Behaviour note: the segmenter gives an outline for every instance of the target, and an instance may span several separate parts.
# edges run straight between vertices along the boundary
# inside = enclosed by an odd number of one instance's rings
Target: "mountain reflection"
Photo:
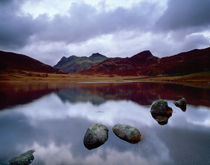
[[[198,88],[172,84],[148,83],[112,83],[114,84],[107,83],[101,84],[79,84],[71,88],[62,90],[57,93],[60,98],[64,101],[68,101],[72,103],[79,102],[90,102],[95,105],[99,105],[103,103],[108,100],[129,100],[137,103],[141,105],[151,105],[154,100],[160,99],[158,98],[169,100],[177,100],[183,97],[186,98],[187,102],[192,105],[199,105],[210,106],[210,89]]]
[[[175,107],[172,101],[168,101],[169,105],[174,109],[174,115],[170,119],[167,125],[163,126],[159,126],[155,120],[153,119],[147,106],[142,106],[132,101],[120,100],[115,101],[109,100],[96,106],[90,102],[79,102],[74,103],[68,102],[64,102],[59,98],[57,94],[52,93],[28,104],[21,106],[14,107],[12,111],[5,110],[0,112],[0,127],[1,133],[0,144],[1,148],[0,153],[0,164],[6,162],[11,158],[33,148],[36,152],[34,154],[35,159],[33,164],[45,165],[49,165],[88,164],[118,164],[123,165],[140,163],[145,165],[156,164],[169,164],[173,165],[178,164],[204,164],[209,161],[209,145],[209,139],[210,117],[209,108],[205,107],[196,107],[191,105],[187,106],[189,110],[184,113]],[[105,144],[94,150],[89,151],[84,147],[83,142],[84,134],[88,127],[97,122],[104,124],[111,130],[113,125],[119,123],[132,125],[139,129],[143,137],[141,143],[134,145],[125,142],[115,137],[112,131],[109,132],[109,139]],[[197,150],[202,151],[196,158],[191,155],[197,155]],[[104,113],[97,113],[99,111]]]
[[[197,105],[210,106],[210,89],[198,88],[172,84],[148,83],[112,83],[90,84],[53,84],[44,83],[40,84],[28,84],[12,86],[4,85],[0,85],[0,109],[7,108],[5,107],[11,106],[28,103],[52,92],[56,92],[62,101],[67,102],[75,103],[80,102],[90,102],[95,105],[99,105],[109,100],[129,100],[137,103],[141,105],[151,105],[154,100],[160,99],[158,98],[169,100],[177,100],[183,97],[186,98],[187,102],[192,105]]]

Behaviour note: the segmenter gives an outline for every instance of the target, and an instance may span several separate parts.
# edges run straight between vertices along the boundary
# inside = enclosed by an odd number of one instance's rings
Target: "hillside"
[[[74,73],[79,72],[90,67],[99,63],[107,59],[107,57],[98,53],[95,53],[90,56],[91,57],[82,56],[84,57],[71,56],[67,58],[66,57],[62,57],[61,59],[54,67],[62,70],[68,73]]]
[[[188,52],[184,52],[173,56],[161,58],[156,57],[152,55],[150,51],[144,51],[133,56],[129,58],[110,58],[98,64],[87,69],[82,71],[81,74],[90,74],[90,75],[94,74],[117,75],[126,76],[131,75],[136,76],[143,75],[147,76],[166,75],[181,75],[193,73],[197,72],[210,71],[210,48],[205,49],[196,49]]]
[[[37,60],[32,58],[25,55],[13,53],[12,52],[8,52],[0,51],[0,72],[10,72],[27,71],[37,72],[48,73],[65,73],[59,69],[54,68],[49,65],[47,65]]]

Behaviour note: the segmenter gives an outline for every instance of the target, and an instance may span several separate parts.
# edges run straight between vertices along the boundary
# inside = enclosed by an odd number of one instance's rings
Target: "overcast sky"
[[[0,0],[0,50],[17,52],[30,56],[48,64],[55,65],[62,56],[67,57],[71,55],[84,56],[89,56],[93,53],[98,52],[109,57],[128,57],[144,50],[150,50],[156,56],[162,57],[197,48],[204,48],[210,46],[210,0],[52,0]]]

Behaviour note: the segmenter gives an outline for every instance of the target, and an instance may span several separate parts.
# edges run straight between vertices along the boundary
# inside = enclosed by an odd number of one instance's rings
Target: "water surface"
[[[195,164],[210,165],[210,90],[206,89],[164,84],[138,83],[127,83],[125,84],[90,84],[74,85],[64,89],[46,90],[49,92],[39,92],[47,89],[42,87],[34,91],[30,87],[25,94],[23,88],[15,90],[23,92],[21,102],[18,102],[16,97],[8,97],[12,94],[1,92],[10,99],[0,112],[0,129],[1,133],[0,142],[0,164],[7,164],[8,160],[17,155],[31,149],[35,149],[33,165],[68,165],[73,164],[78,165],[109,164],[130,165],[134,164],[149,165],[191,165]],[[109,138],[105,144],[95,149],[91,150],[86,149],[83,144],[83,137],[88,127],[96,123],[100,123],[106,125],[109,129]],[[139,129],[143,137],[142,141],[137,144],[131,144],[122,140],[115,136],[111,129],[116,123],[128,124]],[[159,98],[166,99],[169,105],[173,110],[173,114],[166,125],[159,125],[152,117],[150,113],[150,109],[152,102]],[[173,101],[182,97],[186,97],[188,103],[186,113],[174,106]],[[26,98],[29,91],[31,99]],[[11,99],[16,98],[15,102]],[[36,95],[36,97],[31,96]]]

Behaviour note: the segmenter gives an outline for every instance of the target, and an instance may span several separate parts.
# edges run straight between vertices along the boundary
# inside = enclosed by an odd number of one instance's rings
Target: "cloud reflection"
[[[141,106],[131,101],[108,101],[99,105],[95,105],[90,102],[78,102],[72,103],[68,102],[64,102],[55,94],[51,94],[40,99],[28,104],[21,106],[13,107],[13,111],[7,110],[0,112],[0,125],[1,135],[0,144],[1,148],[0,153],[0,160],[6,160],[27,150],[31,149],[35,149],[35,159],[34,164],[47,165],[87,164],[136,164],[136,162],[146,165],[153,164],[176,164],[178,158],[180,162],[186,161],[190,162],[192,158],[190,154],[183,157],[180,153],[180,146],[183,146],[184,151],[194,154],[195,149],[202,149],[202,154],[193,161],[198,162],[202,160],[206,162],[208,159],[207,155],[209,155],[208,146],[204,145],[208,140],[209,133],[210,110],[206,107],[198,107],[187,105],[187,111],[183,112],[173,105],[173,101],[169,101],[169,106],[173,108],[174,112],[167,125],[163,126],[158,125],[152,117],[150,113],[150,107],[146,106]],[[132,125],[139,129],[142,134],[143,139],[140,143],[133,145],[116,138],[112,131],[109,132],[109,139],[103,146],[91,151],[87,150],[83,145],[83,139],[86,129],[91,125],[97,122],[107,125],[110,130],[114,124],[119,123]],[[202,145],[196,141],[201,138]],[[191,150],[187,149],[191,146]],[[188,136],[191,136],[190,140]]]

